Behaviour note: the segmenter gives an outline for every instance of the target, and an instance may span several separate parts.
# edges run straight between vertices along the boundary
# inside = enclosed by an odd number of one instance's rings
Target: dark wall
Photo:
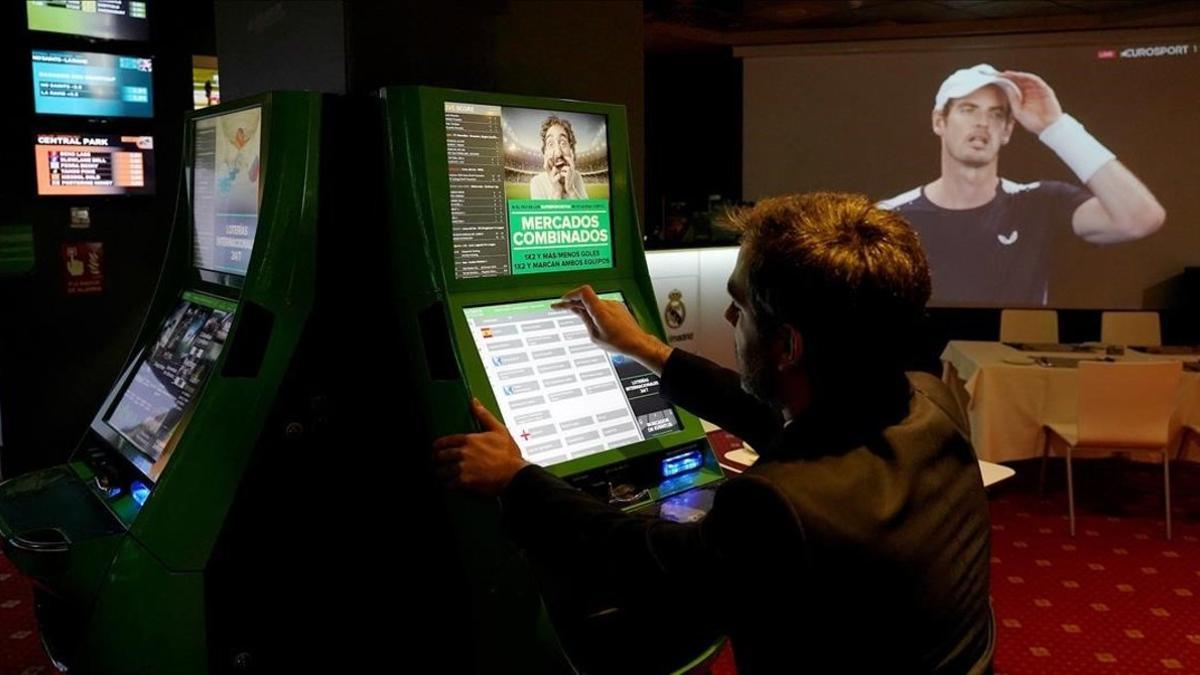
[[[217,41],[224,100],[273,89],[295,88],[366,95],[385,85],[414,84],[625,104],[629,122],[635,191],[641,207],[644,157],[643,20],[640,0],[579,0],[567,3],[548,0],[482,0],[468,4],[422,0],[398,0],[394,2],[297,2],[217,0],[216,5]]]
[[[348,2],[346,8],[348,90],[367,93],[387,84],[415,84],[616,103],[626,106],[629,125],[634,184],[642,214],[644,154],[643,23],[642,2],[629,0],[556,2],[547,0],[485,0],[468,4],[404,0],[386,3]]]
[[[643,221],[646,232],[652,235],[663,225],[665,207],[672,202],[684,202],[690,205],[702,204],[712,194],[735,200],[741,199],[742,169],[742,63],[727,50],[714,53],[647,55],[645,61],[646,118],[646,206]]]
[[[292,0],[287,2],[260,0],[218,0],[214,5],[222,100],[231,100],[270,90],[300,89],[334,93],[345,93],[345,37],[343,33],[343,3],[335,1]]]
[[[63,461],[81,436],[130,351],[156,284],[178,187],[183,114],[191,108],[191,53],[212,53],[211,6],[206,3],[151,3],[151,39],[147,42],[113,42],[25,31],[24,3],[0,3],[0,37],[7,67],[0,69],[0,86],[12,96],[3,108],[0,140],[13,154],[0,173],[0,223],[24,222],[33,225],[36,264],[30,275],[0,278],[0,413],[3,429],[0,468],[6,477]],[[154,119],[93,119],[33,115],[29,48],[65,49],[154,56]],[[36,198],[31,139],[34,131],[152,134],[155,138],[157,193],[153,196],[92,198]],[[100,295],[66,296],[60,251],[64,242],[97,241],[104,243],[105,291]],[[92,224],[87,230],[69,228],[69,207],[89,206]]]

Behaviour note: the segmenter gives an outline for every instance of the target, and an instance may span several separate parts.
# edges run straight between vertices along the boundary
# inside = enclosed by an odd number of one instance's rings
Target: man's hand
[[[567,189],[564,180],[564,172],[569,168],[569,164],[560,164],[562,157],[555,157],[547,156],[544,161],[544,166],[547,174],[550,178],[550,186],[556,199],[562,199],[567,197]]]
[[[482,432],[446,436],[436,439],[433,444],[435,472],[439,479],[454,487],[486,496],[499,496],[519,470],[529,464],[522,457],[519,449],[506,427],[498,420],[476,399],[472,399],[471,411],[482,427]]]
[[[576,159],[573,153],[564,156],[568,164],[562,168],[562,182],[564,194],[568,198],[579,199],[586,198],[586,196],[578,193],[576,182]]]
[[[573,199],[583,198],[576,189],[575,180],[575,169],[573,163],[569,162],[568,164],[561,167],[559,181],[564,198]]]
[[[1064,112],[1052,88],[1040,77],[1031,73],[1015,71],[1003,71],[1002,76],[1014,83],[1021,93],[1019,99],[1009,88],[1003,88],[1008,97],[1016,120],[1027,130],[1037,135],[1060,118]]]
[[[622,302],[601,300],[589,285],[585,285],[565,293],[561,301],[552,306],[557,309],[568,309],[584,320],[593,341],[606,350],[623,354],[635,359],[655,373],[660,375],[672,348],[643,330]]]

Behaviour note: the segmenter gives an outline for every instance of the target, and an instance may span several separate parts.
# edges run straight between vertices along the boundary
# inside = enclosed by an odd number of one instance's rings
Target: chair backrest
[[[1163,448],[1168,441],[1168,425],[1177,397],[1181,379],[1182,363],[1177,361],[1134,363],[1085,362],[1079,365],[1079,446],[1135,448]]]
[[[1161,346],[1161,332],[1159,316],[1157,312],[1104,312],[1102,315],[1101,342],[1108,344],[1143,346]]]
[[[1004,309],[1001,314],[1000,331],[1000,342],[1036,343],[1058,343],[1059,339],[1058,320],[1057,312],[1053,310],[1030,310]]]

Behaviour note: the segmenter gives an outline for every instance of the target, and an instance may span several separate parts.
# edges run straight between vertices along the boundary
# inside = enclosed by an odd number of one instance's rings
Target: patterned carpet
[[[1059,461],[1051,472],[1046,499],[1037,498],[1037,462],[1016,463],[1017,477],[992,489],[992,583],[999,638],[996,665],[998,675],[1200,673],[1200,464],[1188,462],[1173,466],[1174,542],[1164,540],[1161,505],[1161,469],[1153,465],[1101,460],[1077,463],[1078,537],[1072,538],[1067,531],[1065,484]],[[43,655],[33,619],[29,583],[0,556],[0,675],[35,675],[54,672]],[[733,657],[727,649],[710,667],[713,675],[734,675]]]
[[[1051,474],[1045,501],[1036,497],[1037,461],[1017,464],[1018,477],[995,492],[992,501],[992,595],[998,623],[997,672],[1010,674],[1113,673],[1200,673],[1200,514],[1200,464],[1176,463],[1172,468],[1173,541],[1166,541],[1162,513],[1162,466],[1118,461],[1077,462],[1077,537],[1068,534],[1065,478],[1060,470]]]
[[[44,655],[33,616],[31,583],[14,569],[7,559],[0,555],[0,675],[34,675],[57,672]]]

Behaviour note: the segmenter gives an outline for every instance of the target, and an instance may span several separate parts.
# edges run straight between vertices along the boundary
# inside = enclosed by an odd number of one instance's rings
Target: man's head
[[[898,213],[878,208],[864,195],[816,193],[765,199],[753,207],[730,214],[730,223],[742,233],[742,247],[728,287],[732,300],[725,317],[733,325],[737,357],[743,372],[743,387],[754,396],[773,404],[795,407],[790,390],[798,386],[816,396],[838,396],[843,385],[869,388],[872,382],[893,378],[903,370],[906,348],[930,294],[931,284],[927,261],[916,234]]]
[[[1014,125],[1009,96],[1021,97],[1017,86],[986,63],[956,71],[943,82],[936,95],[932,115],[933,132],[942,139],[943,156],[972,167],[984,166],[996,161],[1000,148],[1010,140]]]
[[[541,136],[545,169],[553,179],[559,179],[563,169],[569,166],[573,167],[575,163],[576,136],[569,121],[552,114],[543,123],[541,127]]]

